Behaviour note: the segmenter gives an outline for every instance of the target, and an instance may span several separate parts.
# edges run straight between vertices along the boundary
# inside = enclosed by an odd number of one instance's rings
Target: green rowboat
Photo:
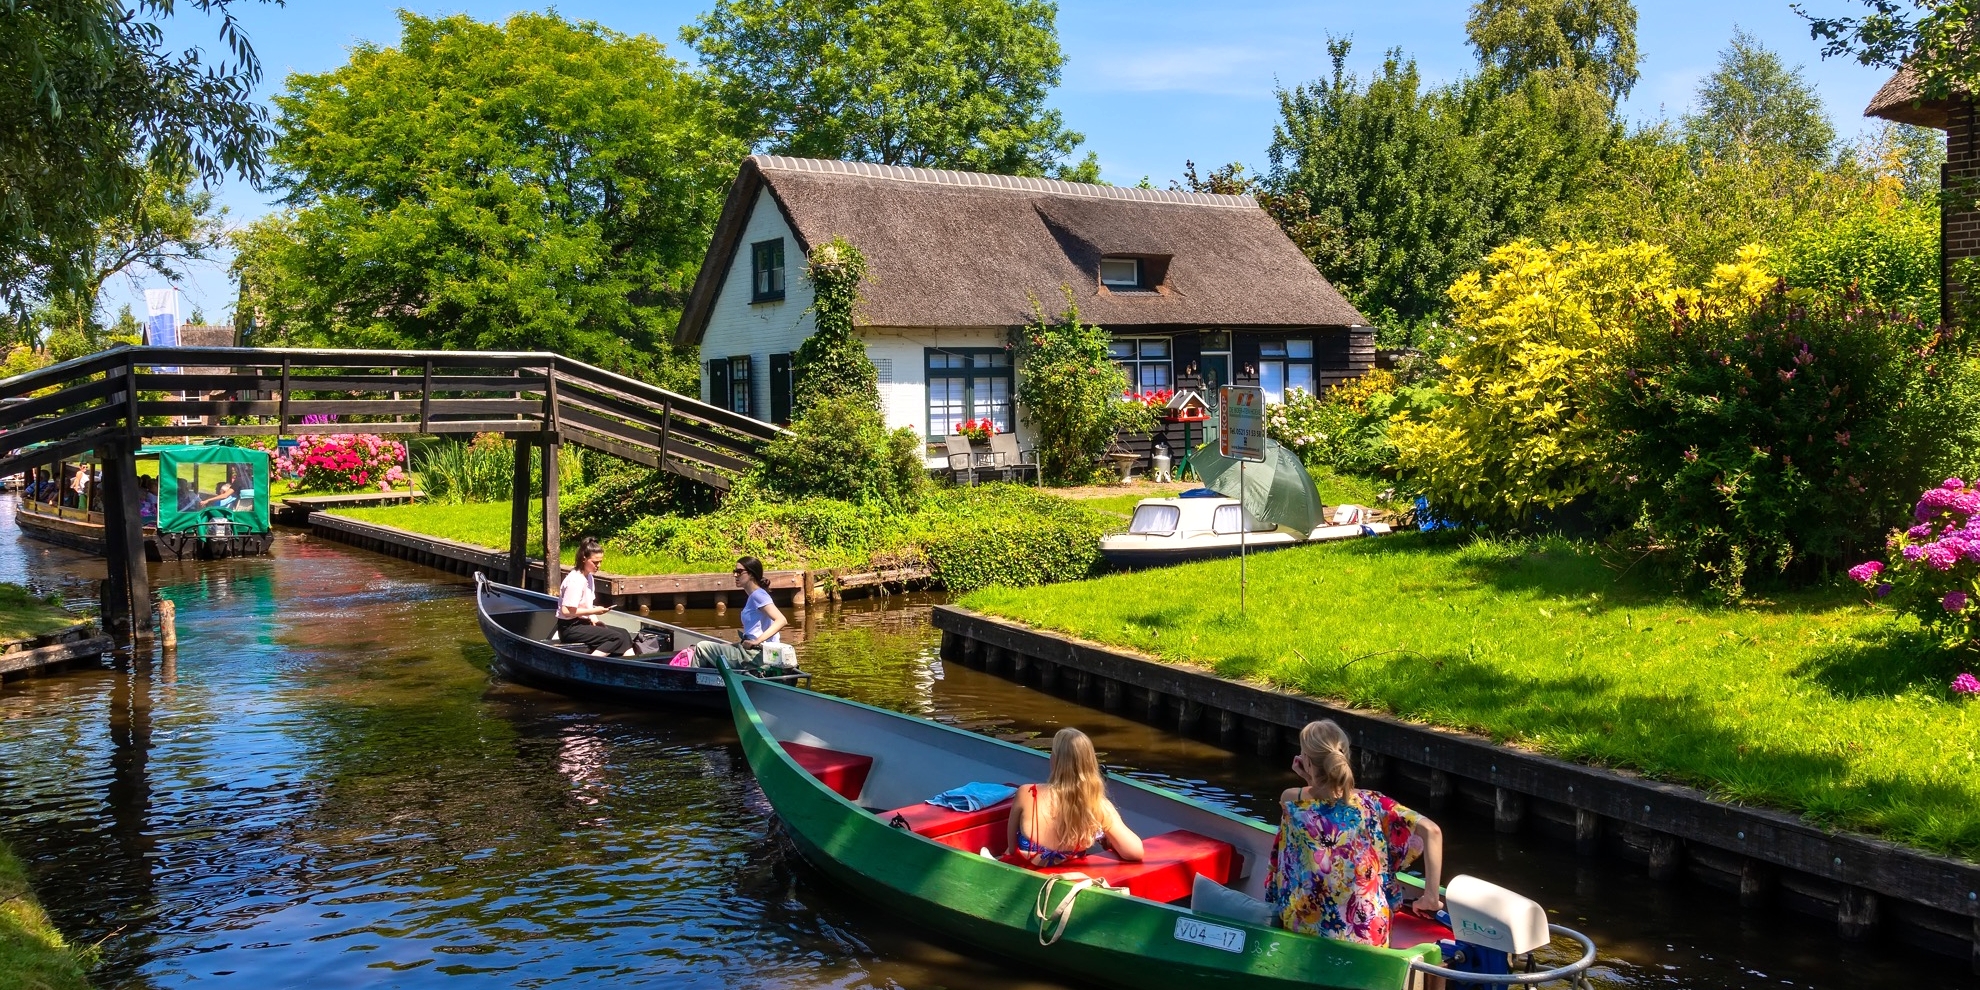
[[[1234,889],[1261,898],[1275,830],[1267,825],[1110,773],[1109,796],[1150,849],[1142,864],[1083,863],[1070,867],[1125,883],[1125,890],[1080,885],[982,855],[1002,851],[1008,814],[945,812],[923,800],[965,782],[1036,782],[1046,778],[1049,756],[1026,747],[790,686],[741,677],[722,671],[747,762],[801,855],[839,884],[925,928],[973,945],[1020,966],[1034,965],[1104,986],[1146,990],[1206,987],[1401,990],[1422,986],[1425,974],[1443,972],[1436,937],[1449,938],[1448,928],[1419,934],[1424,943],[1385,949],[1191,912],[1186,902],[1193,873],[1208,875]],[[1536,982],[1531,972],[1490,982]],[[1592,942],[1588,951],[1569,979],[1594,961]],[[1161,862],[1168,849],[1189,866]],[[1478,975],[1452,972],[1452,976],[1476,982]]]

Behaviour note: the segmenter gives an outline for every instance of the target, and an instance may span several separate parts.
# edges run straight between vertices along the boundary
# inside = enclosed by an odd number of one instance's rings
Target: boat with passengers
[[[959,811],[927,800],[963,786],[1044,780],[1049,756],[1016,744],[784,684],[746,677],[721,669],[743,750],[761,788],[800,854],[840,885],[919,925],[1022,965],[1033,965],[1104,986],[1149,990],[1219,986],[1409,990],[1438,977],[1475,985],[1582,981],[1596,954],[1590,939],[1548,921],[1540,905],[1475,877],[1455,877],[1445,889],[1448,917],[1437,922],[1398,914],[1389,946],[1381,947],[1286,931],[1227,904],[1262,900],[1276,830],[1264,823],[1118,775],[1108,774],[1109,796],[1128,826],[1143,838],[1143,859],[1131,863],[1100,852],[1061,867],[1033,868],[1002,861],[1012,803],[1008,798]],[[1580,944],[1579,957],[1552,970],[1512,973],[1517,958],[1547,947],[1559,937]]]
[[[728,707],[724,684],[716,670],[703,666],[677,666],[671,662],[677,654],[702,642],[721,642],[715,637],[683,627],[619,611],[605,612],[600,621],[626,630],[633,637],[636,653],[632,656],[593,656],[589,650],[567,648],[556,637],[557,597],[493,581],[476,572],[477,621],[495,656],[495,670],[504,677],[561,693],[608,698],[632,703],[675,705],[718,710]],[[794,654],[779,651],[759,676],[790,682],[809,680],[795,665]]]

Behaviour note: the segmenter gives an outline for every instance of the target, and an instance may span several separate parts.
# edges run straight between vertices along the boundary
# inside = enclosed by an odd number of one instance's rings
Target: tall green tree
[[[34,295],[53,289],[74,294],[82,290],[89,267],[84,255],[97,241],[97,224],[127,211],[143,194],[154,173],[178,179],[214,180],[232,173],[254,181],[261,176],[261,152],[269,135],[265,113],[250,95],[261,74],[260,64],[230,8],[233,0],[0,0],[0,299],[19,312]],[[183,6],[217,18],[223,55],[211,60],[202,49],[167,43],[162,24]]]
[[[1693,112],[1683,117],[1684,130],[1698,148],[1721,159],[1750,154],[1784,154],[1812,163],[1821,163],[1833,155],[1836,134],[1813,87],[1806,81],[1800,66],[1789,67],[1751,33],[1736,29],[1728,48],[1720,52],[1716,69],[1700,85]]]
[[[1097,162],[1070,163],[1068,159],[1081,140],[1045,102],[1065,63],[1056,35],[1056,5],[1048,0],[720,0],[681,36],[696,48],[736,132],[759,150],[796,156],[1022,175],[1064,173],[1073,178],[1097,179]]]
[[[669,342],[743,146],[720,133],[702,85],[653,40],[547,14],[518,14],[497,25],[459,16],[430,19],[402,12],[399,46],[360,45],[347,66],[325,74],[291,76],[277,103],[281,133],[271,154],[288,209],[252,225],[238,242],[242,303],[257,343],[413,348],[552,350],[679,388],[694,380],[693,362],[674,355]]]
[[[1577,198],[1615,129],[1604,100],[1590,98],[1584,86],[1542,73],[1505,89],[1502,78],[1481,76],[1436,89],[1424,89],[1414,62],[1391,50],[1380,72],[1364,81],[1345,70],[1350,43],[1331,40],[1332,75],[1279,93],[1281,121],[1275,128],[1262,199],[1288,233],[1327,275],[1385,330],[1393,331],[1435,319],[1447,305],[1445,291],[1460,273],[1474,268],[1491,248],[1528,233],[1543,218],[1549,204]]]
[[[1627,95],[1638,79],[1638,55],[1635,38],[1636,12],[1631,0],[1481,0],[1472,6],[1465,30],[1486,75],[1501,80],[1506,87],[1518,87],[1537,74],[1579,80],[1592,86],[1612,107]]]
[[[1892,69],[1909,68],[1918,78],[1922,97],[1939,100],[1955,94],[1980,92],[1980,47],[1971,43],[1973,25],[1980,20],[1980,3],[1975,0],[1858,0],[1869,11],[1862,16],[1821,17],[1810,14],[1799,2],[1790,6],[1809,23],[1812,38],[1822,42],[1823,58],[1849,56],[1864,65]]]

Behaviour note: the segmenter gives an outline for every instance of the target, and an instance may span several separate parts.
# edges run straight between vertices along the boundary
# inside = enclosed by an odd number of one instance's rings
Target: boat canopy
[[[270,455],[256,449],[213,444],[146,447],[139,455],[159,457],[159,491],[157,526],[159,532],[190,532],[205,536],[229,536],[239,533],[265,533],[270,529],[269,490]]]

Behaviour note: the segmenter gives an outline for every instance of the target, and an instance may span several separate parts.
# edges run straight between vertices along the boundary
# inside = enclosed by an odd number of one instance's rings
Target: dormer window
[[[1111,288],[1135,289],[1143,287],[1142,258],[1106,257],[1101,259],[1099,268],[1101,285]]]

